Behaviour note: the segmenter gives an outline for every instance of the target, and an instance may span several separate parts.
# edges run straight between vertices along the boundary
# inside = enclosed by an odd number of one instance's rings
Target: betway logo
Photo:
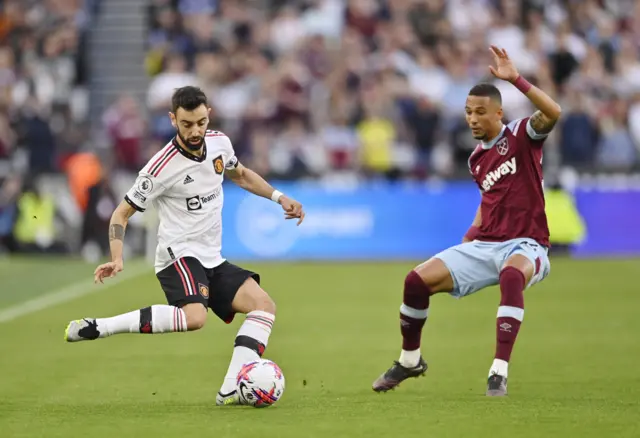
[[[517,169],[515,156],[509,160],[503,163],[496,169],[487,173],[482,183],[482,186],[485,192],[490,190],[503,176],[511,174],[515,174]]]

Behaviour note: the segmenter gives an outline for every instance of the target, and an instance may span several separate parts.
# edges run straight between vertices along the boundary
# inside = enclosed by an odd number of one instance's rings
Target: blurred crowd
[[[560,101],[564,109],[562,122],[548,142],[549,156],[555,156],[557,163],[586,170],[625,171],[638,167],[640,154],[640,2],[620,0],[288,0],[270,1],[230,0],[152,0],[147,65],[151,81],[148,91],[149,131],[158,148],[173,132],[166,115],[171,90],[184,84],[199,83],[210,97],[214,109],[212,126],[230,135],[242,159],[268,177],[293,179],[320,176],[334,171],[392,178],[456,177],[465,175],[466,159],[475,144],[465,125],[463,109],[467,91],[477,82],[491,80],[487,67],[492,61],[487,47],[493,43],[506,49],[524,76]],[[534,111],[527,99],[508,83],[497,83],[503,94],[506,119],[528,116]]]
[[[174,88],[194,83],[206,90],[213,108],[211,127],[230,136],[242,161],[269,179],[295,179],[334,176],[389,179],[468,178],[467,157],[475,145],[465,124],[463,108],[468,90],[479,81],[492,81],[487,67],[492,61],[488,48],[492,43],[506,49],[523,75],[557,99],[563,107],[563,117],[546,144],[545,165],[558,169],[566,166],[582,171],[621,172],[640,171],[640,1],[621,0],[148,0],[147,53],[138,61],[145,64],[149,83],[145,102],[125,92],[102,114],[102,138],[107,138],[111,159],[108,165],[93,152],[88,117],[87,37],[94,8],[101,0],[5,0],[0,3],[0,251],[22,216],[41,219],[22,223],[22,246],[50,244],[55,201],[38,192],[38,174],[62,173],[67,176],[73,201],[84,218],[84,235],[103,228],[117,199],[105,166],[133,173],[175,134],[167,115]],[[530,115],[534,111],[527,99],[508,83],[496,82],[502,92],[506,120]]]
[[[88,80],[84,66],[84,35],[89,17],[83,0],[5,0],[0,3],[0,251],[18,246],[27,250],[33,247],[56,249],[54,224],[56,210],[53,199],[40,194],[36,182],[39,175],[66,170],[67,160],[82,148],[86,137],[87,91],[85,86]],[[32,221],[19,221],[20,214],[31,214]]]

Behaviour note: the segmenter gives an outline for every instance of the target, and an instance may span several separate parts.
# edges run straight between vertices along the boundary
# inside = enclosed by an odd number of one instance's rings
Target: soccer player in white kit
[[[111,216],[109,235],[112,261],[98,266],[95,272],[95,283],[113,277],[123,269],[123,240],[128,220],[136,211],[143,212],[152,203],[157,210],[160,220],[154,270],[167,299],[168,305],[154,305],[109,318],[85,318],[69,322],[64,337],[69,342],[97,339],[123,333],[144,333],[151,334],[199,330],[206,324],[208,307],[223,321],[230,323],[237,312],[247,315],[236,337],[231,362],[216,399],[218,405],[239,404],[235,388],[236,377],[243,364],[260,359],[266,347],[275,318],[276,304],[261,287],[259,275],[230,263],[221,256],[223,190],[222,183],[225,175],[243,189],[276,202],[282,206],[285,219],[297,219],[297,224],[302,223],[305,214],[301,204],[276,190],[257,174],[239,163],[228,136],[216,131],[207,131],[210,110],[205,94],[197,87],[188,86],[175,90],[169,116],[177,132],[173,140],[154,156],[140,172],[133,186]]]

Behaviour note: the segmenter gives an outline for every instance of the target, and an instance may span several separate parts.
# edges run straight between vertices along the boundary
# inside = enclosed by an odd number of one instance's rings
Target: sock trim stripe
[[[403,303],[400,307],[400,313],[408,317],[415,319],[428,319],[428,309],[416,309],[408,306]]]
[[[185,258],[182,258],[178,260],[178,261],[183,269],[188,275],[189,281],[190,295],[195,295],[197,290],[195,286],[195,282],[194,282],[192,274],[188,265],[184,259]]]
[[[248,316],[247,314],[247,319],[252,319],[261,320],[270,324],[274,324],[274,320],[273,319],[262,316],[252,315],[254,314],[249,314]]]
[[[181,309],[176,307],[175,309],[174,307],[174,323],[175,331],[180,332],[184,331],[183,330],[183,326],[182,315],[181,316],[182,311]]]
[[[273,323],[272,321],[266,320],[264,319],[251,316],[247,316],[246,319],[247,322],[254,322],[262,325],[269,328],[270,329],[272,329]]]
[[[510,306],[499,306],[497,314],[497,318],[508,317],[513,318],[521,322],[523,321],[524,313],[524,309],[516,307]]]

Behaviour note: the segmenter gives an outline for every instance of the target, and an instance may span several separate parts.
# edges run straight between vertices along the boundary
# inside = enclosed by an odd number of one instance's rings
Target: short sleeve
[[[526,128],[526,132],[530,139],[536,141],[542,141],[546,139],[548,135],[549,134],[538,134],[534,129],[531,124],[531,118],[527,118]]]
[[[208,131],[205,137],[213,138],[222,143],[222,147],[224,152],[225,160],[224,165],[226,170],[232,170],[238,167],[239,161],[235,154],[233,146],[228,136],[223,133],[219,131]]]
[[[225,168],[227,170],[232,170],[238,167],[239,161],[235,154],[235,149],[234,151],[233,145],[231,141],[227,136],[223,136],[221,139],[224,143],[224,148],[226,153]]]
[[[513,120],[508,126],[514,136],[519,139],[524,140],[531,146],[537,148],[542,146],[547,137],[547,134],[537,134],[530,123],[531,118],[529,117]]]
[[[164,185],[155,177],[143,171],[141,171],[132,187],[129,190],[125,196],[125,200],[135,209],[140,212],[144,212],[151,201],[152,201],[163,193],[165,189]]]

